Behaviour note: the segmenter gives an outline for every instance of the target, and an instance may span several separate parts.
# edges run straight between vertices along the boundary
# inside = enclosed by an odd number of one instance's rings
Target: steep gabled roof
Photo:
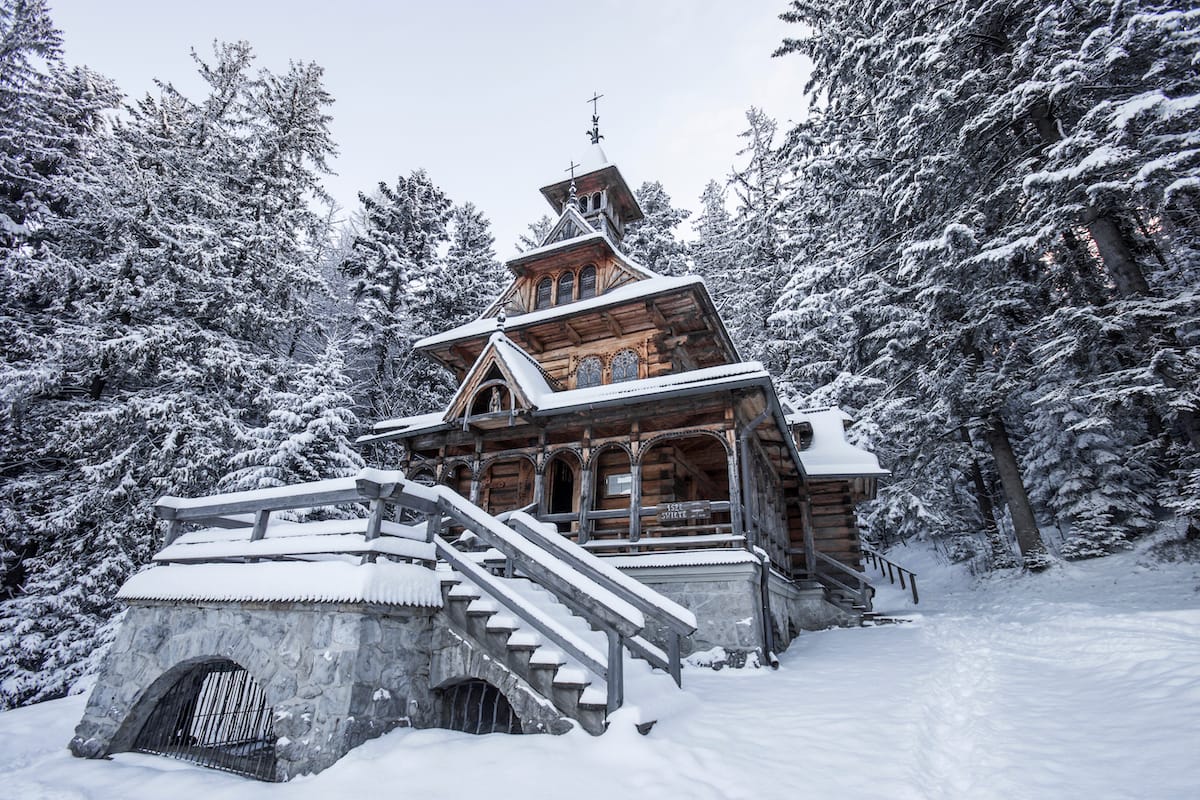
[[[629,283],[603,294],[588,299],[507,317],[508,328],[522,327],[574,315],[583,312],[603,308],[637,299],[646,298],[691,287],[704,287],[704,280],[699,276],[663,277],[647,270],[651,277]],[[490,308],[480,319],[422,339],[415,343],[414,348],[420,350],[465,339],[472,339],[497,328],[496,308]]]
[[[563,240],[570,239],[596,232],[595,228],[584,218],[582,214],[574,204],[568,204],[556,222],[539,244],[539,249],[553,243]],[[568,232],[568,226],[573,226],[573,230]]]
[[[446,422],[469,415],[470,405],[479,386],[493,366],[497,368],[513,395],[513,408],[532,410],[538,408],[545,398],[554,392],[551,382],[536,360],[498,330],[491,337],[462,382],[458,390],[450,402],[443,417]]]

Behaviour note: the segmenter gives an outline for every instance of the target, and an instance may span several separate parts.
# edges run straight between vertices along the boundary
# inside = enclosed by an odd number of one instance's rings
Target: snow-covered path
[[[79,697],[0,714],[0,798],[45,798],[316,798],[380,795],[384,787],[398,796],[430,798],[714,798],[1200,798],[1200,566],[1176,564],[1145,570],[1134,553],[1058,569],[1047,575],[973,582],[916,554],[899,558],[923,575],[923,600],[918,614],[898,591],[881,591],[881,606],[914,616],[910,624],[806,634],[783,656],[781,670],[686,671],[687,698],[645,738],[620,721],[600,739],[576,732],[562,737],[474,737],[446,731],[400,731],[368,743],[321,775],[267,786],[151,756],[123,754],[108,762],[73,760],[64,749],[84,704]]]

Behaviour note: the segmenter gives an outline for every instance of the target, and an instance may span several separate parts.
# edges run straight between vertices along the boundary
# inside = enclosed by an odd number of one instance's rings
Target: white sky
[[[358,194],[422,166],[455,202],[474,201],[492,221],[499,256],[511,256],[518,234],[550,208],[536,189],[562,177],[571,159],[579,160],[588,146],[592,93],[599,90],[603,146],[634,190],[645,180],[661,180],[676,205],[694,210],[706,181],[727,175],[735,160],[748,106],[757,105],[785,126],[802,115],[806,64],[797,56],[770,58],[782,38],[798,33],[777,18],[787,0],[616,0],[383,2],[292,0],[214,0],[180,3],[158,0],[51,0],[53,19],[64,35],[67,62],[87,65],[113,78],[130,97],[153,90],[153,78],[171,81],[192,97],[200,94],[189,52],[211,53],[211,41],[245,39],[253,45],[260,66],[281,72],[290,60],[318,62],[325,70],[325,83],[334,98],[332,132],[340,152],[326,187],[343,209],[354,209]]]

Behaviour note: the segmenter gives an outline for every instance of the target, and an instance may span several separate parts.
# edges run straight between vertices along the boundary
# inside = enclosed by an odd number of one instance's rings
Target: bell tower
[[[588,102],[593,103],[592,128],[587,132],[591,145],[578,165],[572,162],[571,177],[546,186],[539,190],[559,215],[572,203],[594,230],[605,233],[615,244],[619,244],[629,223],[642,219],[644,214],[617,167],[609,161],[600,144],[600,140],[604,138],[600,132],[597,102],[603,95],[595,94]]]

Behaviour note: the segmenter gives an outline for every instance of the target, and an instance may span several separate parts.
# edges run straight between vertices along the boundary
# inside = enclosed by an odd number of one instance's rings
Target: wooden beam
[[[602,317],[608,328],[610,333],[615,337],[624,337],[624,331],[618,320],[609,312],[603,312]]]
[[[569,321],[563,321],[562,325],[569,340],[576,346],[580,346],[582,343],[582,339],[580,335],[572,326]]]
[[[647,301],[646,306],[647,311],[655,325],[661,330],[674,336],[675,331],[657,304],[653,301]]]
[[[541,339],[531,331],[527,330],[519,332],[522,338],[523,338],[529,349],[535,353],[540,354],[545,351],[545,346]]]

